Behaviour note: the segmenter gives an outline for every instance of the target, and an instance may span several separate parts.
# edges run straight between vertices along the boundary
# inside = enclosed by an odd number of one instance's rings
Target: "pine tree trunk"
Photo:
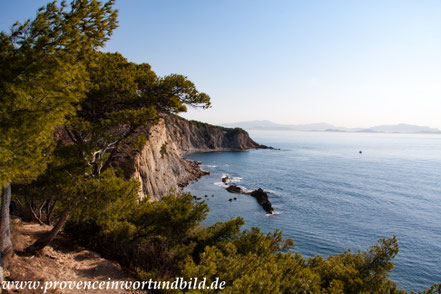
[[[11,240],[10,223],[10,217],[9,213],[11,198],[11,187],[9,183],[7,186],[2,187],[1,205],[0,216],[1,217],[0,224],[0,253],[3,258],[13,253],[13,249]]]
[[[1,253],[0,255],[0,283],[3,283],[4,279],[5,281],[4,276],[3,261],[2,256],[1,258]],[[3,293],[2,288],[0,288],[0,294]]]
[[[47,225],[51,225],[51,218],[55,209],[57,201],[58,200],[54,200],[51,206],[49,204],[48,207],[49,207],[47,215],[46,220]]]
[[[13,250],[11,238],[10,225],[10,218],[9,213],[11,197],[11,188],[10,183],[2,188],[1,199],[0,218],[0,283],[4,282],[4,258],[11,254],[12,254]],[[0,293],[4,292],[0,288]]]
[[[58,234],[64,226],[67,221],[70,214],[70,209],[66,209],[61,216],[56,224],[50,232],[39,239],[32,245],[27,249],[28,252],[33,253],[37,252],[41,250],[49,244]]]

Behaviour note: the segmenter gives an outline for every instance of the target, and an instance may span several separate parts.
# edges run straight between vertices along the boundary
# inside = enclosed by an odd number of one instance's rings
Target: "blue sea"
[[[189,185],[186,189],[194,194],[205,199],[210,209],[206,225],[240,216],[246,221],[245,228],[256,226],[266,232],[281,229],[285,238],[292,238],[296,245],[295,250],[307,257],[319,254],[325,256],[342,252],[346,249],[366,249],[380,238],[387,238],[397,235],[400,251],[394,261],[395,267],[391,277],[404,290],[421,290],[436,282],[441,282],[441,135],[419,134],[385,134],[276,131],[251,131],[250,135],[256,142],[274,147],[281,150],[253,150],[238,152],[215,152],[190,154],[187,158],[203,162],[202,168],[212,173]],[[252,196],[231,194],[226,191],[221,179],[223,175],[231,176],[235,184],[251,190],[261,188],[266,191],[276,211],[275,215],[267,215]],[[227,201],[236,196],[236,201]]]

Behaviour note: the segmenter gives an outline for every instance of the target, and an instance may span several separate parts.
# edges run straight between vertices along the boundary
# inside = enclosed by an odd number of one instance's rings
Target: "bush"
[[[299,254],[293,252],[294,242],[289,239],[283,239],[281,231],[276,231],[265,234],[257,228],[242,231],[243,219],[238,218],[205,227],[200,226],[209,211],[205,202],[195,202],[189,194],[170,194],[158,201],[152,202],[147,199],[127,205],[122,199],[128,200],[126,196],[120,199],[112,198],[114,202],[109,209],[99,209],[79,217],[72,218],[66,229],[73,237],[107,256],[117,260],[124,266],[136,272],[141,279],[172,280],[179,275],[185,278],[206,277],[209,283],[218,278],[226,282],[224,293],[398,293],[395,283],[388,278],[393,268],[392,260],[398,252],[397,238],[382,239],[375,245],[364,251],[353,253],[349,250],[326,259],[320,256],[306,260]],[[119,187],[120,197],[125,194],[120,185],[114,185],[113,189]],[[107,217],[108,211],[119,211],[112,217]],[[101,208],[111,204],[101,200]],[[106,193],[110,193],[112,189],[107,188]],[[195,289],[190,293],[198,293]],[[203,293],[211,293],[209,289]]]

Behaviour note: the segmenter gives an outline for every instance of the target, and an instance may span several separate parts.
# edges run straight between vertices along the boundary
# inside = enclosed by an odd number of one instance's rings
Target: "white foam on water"
[[[237,183],[241,181],[242,179],[242,177],[232,177],[229,182],[233,183]]]
[[[270,217],[274,215],[280,215],[281,213],[277,211],[273,211],[273,213],[271,214],[267,213],[266,215],[265,213],[265,216]]]
[[[266,189],[264,191],[275,195],[279,195],[280,197],[281,193],[279,192],[274,190]]]
[[[237,183],[241,181],[242,181],[242,177],[231,177],[231,175],[226,173],[223,173],[222,175],[222,179],[226,178],[225,183]]]
[[[223,182],[214,182],[214,185],[221,187],[226,188],[229,186]]]
[[[250,193],[254,191],[255,190],[248,189],[242,186],[237,186],[241,188],[242,192],[246,193]]]

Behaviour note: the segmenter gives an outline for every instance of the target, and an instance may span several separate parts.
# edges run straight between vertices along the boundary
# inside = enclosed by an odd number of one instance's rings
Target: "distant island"
[[[245,121],[234,123],[225,123],[221,125],[225,127],[238,127],[247,130],[282,130],[305,131],[346,132],[371,133],[396,133],[441,134],[441,130],[436,128],[406,124],[382,125],[366,128],[352,128],[338,127],[331,124],[325,123],[301,124],[297,125],[281,124],[276,123],[266,120],[257,120],[253,121]]]

